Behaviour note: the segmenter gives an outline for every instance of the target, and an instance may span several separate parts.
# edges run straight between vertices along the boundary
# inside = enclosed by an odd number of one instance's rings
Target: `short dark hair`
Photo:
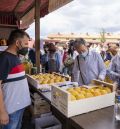
[[[50,48],[54,46],[55,46],[53,43],[49,43],[48,47]]]
[[[10,34],[9,38],[8,39],[8,46],[14,43],[15,43],[18,38],[24,38],[22,37],[27,36],[30,40],[30,36],[24,31],[19,29],[15,30],[13,30]]]
[[[69,47],[74,45],[74,40],[69,40],[68,45],[69,43]]]
[[[86,41],[82,38],[78,38],[80,39],[76,39],[74,42],[74,46],[79,45],[86,45]]]

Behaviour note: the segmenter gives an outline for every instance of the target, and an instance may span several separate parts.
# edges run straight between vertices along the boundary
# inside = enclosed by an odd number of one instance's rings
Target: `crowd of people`
[[[62,47],[62,49],[59,49],[59,47],[53,43],[50,43],[46,45],[44,45],[44,54],[42,51],[42,54],[40,56],[42,67],[46,73],[58,72],[63,74],[71,76],[73,81],[75,81],[79,82],[80,85],[84,84],[88,84],[92,81],[90,80],[96,79],[105,80],[106,76],[110,78],[110,80],[116,81],[119,85],[120,83],[120,64],[119,66],[120,60],[119,43],[107,43],[109,44],[101,43],[97,44],[87,43],[84,39],[80,38],[81,39],[71,40]],[[34,54],[30,54],[32,53],[30,52],[34,50],[30,50],[29,55],[29,57],[33,63],[34,65],[35,61],[36,60],[32,60]]]

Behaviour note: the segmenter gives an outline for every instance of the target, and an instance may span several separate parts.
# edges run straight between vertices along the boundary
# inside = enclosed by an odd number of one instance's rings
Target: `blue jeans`
[[[68,68],[66,67],[64,67],[63,70],[64,75],[67,75],[68,73]]]
[[[9,115],[9,123],[7,125],[3,125],[2,128],[3,129],[21,129],[22,121],[24,110],[25,109],[20,109],[22,110],[19,110]]]

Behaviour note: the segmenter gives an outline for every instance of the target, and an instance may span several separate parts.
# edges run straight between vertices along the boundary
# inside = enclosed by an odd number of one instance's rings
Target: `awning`
[[[56,10],[61,7],[67,4],[73,0],[49,0],[49,4],[48,9],[49,13]]]
[[[40,16],[43,17],[47,14],[50,13],[55,10],[67,4],[73,0],[44,0],[44,2],[42,1],[40,1],[44,3],[41,3],[41,5]],[[27,14],[20,19],[21,21],[20,27],[21,29],[28,28],[30,24],[34,22],[34,17],[35,13],[34,9],[35,11],[34,6]]]
[[[35,11],[34,10],[35,4],[35,0],[0,0],[0,26],[7,26],[16,27],[16,26],[21,28],[24,29],[28,28],[30,24],[34,22]],[[47,14],[59,8],[72,1],[73,0],[40,0],[41,4],[40,5],[40,17],[44,17]]]

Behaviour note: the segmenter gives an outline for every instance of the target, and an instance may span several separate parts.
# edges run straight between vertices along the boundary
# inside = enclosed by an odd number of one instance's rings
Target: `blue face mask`
[[[88,51],[84,51],[86,52],[81,53],[81,57],[85,58],[88,54]]]

